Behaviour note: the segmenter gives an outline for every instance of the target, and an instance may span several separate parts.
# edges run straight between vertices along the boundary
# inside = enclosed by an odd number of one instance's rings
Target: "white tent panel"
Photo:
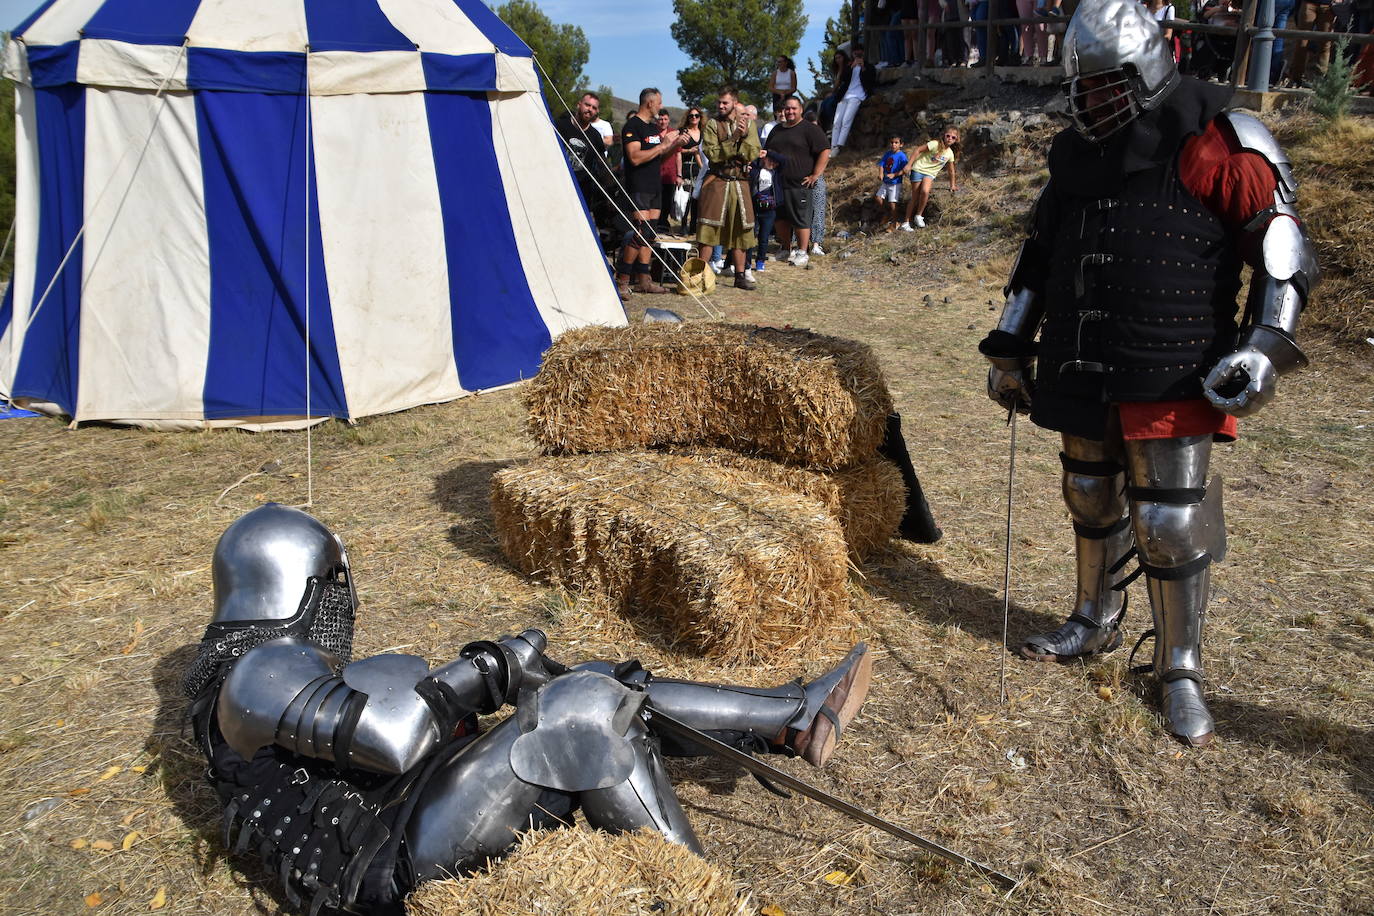
[[[202,0],[188,31],[191,46],[224,48],[248,52],[303,52],[308,44],[307,29],[304,7],[300,2],[288,2],[284,0],[263,4],[248,3],[243,0]]]
[[[54,4],[24,31],[23,39],[29,46],[56,45],[75,39],[87,22],[103,4],[105,0],[66,0]]]
[[[378,51],[364,55],[350,52],[315,52],[309,56],[309,87],[312,95],[338,95],[367,92],[388,93],[418,93],[426,90],[426,81],[420,54],[416,52],[398,51]]]
[[[444,229],[423,94],[407,95],[359,95],[315,97],[311,103],[323,252],[341,372],[351,414],[359,416],[451,399],[463,395],[453,357],[448,271],[443,243]]]
[[[484,53],[489,55],[493,50],[492,43],[462,12],[457,6],[435,3],[431,0],[378,0],[378,6],[393,26],[416,43],[422,51],[433,51],[452,55]]]
[[[605,301],[611,282],[596,238],[586,231],[586,216],[575,183],[530,181],[530,177],[553,174],[568,167],[540,96],[529,92],[513,96],[493,95],[490,103],[494,140],[520,258],[531,293],[548,330],[555,336],[587,323],[587,302]],[[608,312],[607,323],[616,323],[622,316]]]
[[[19,359],[24,329],[28,321],[35,292],[40,197],[39,192],[39,176],[40,160],[33,87],[16,84],[16,173],[14,241],[14,270],[11,280],[13,292],[13,313],[11,322],[0,341],[0,383],[6,392],[12,390]]]
[[[542,90],[531,58],[520,58],[498,53],[495,58],[497,72],[496,81],[499,92],[527,92],[539,95]]]
[[[78,63],[77,80],[90,85],[127,87],[134,89],[158,90],[165,85],[168,91],[186,90],[187,56],[181,47],[130,43],[103,39],[89,39],[82,42]]]
[[[92,89],[86,92],[86,156],[85,191],[87,231],[84,241],[78,420],[138,416],[153,418],[198,418],[204,414],[201,400],[210,335],[210,267],[195,104],[192,94],[154,94]],[[155,116],[158,123],[140,163],[138,154]],[[159,309],[144,308],[150,301],[176,305]],[[107,150],[128,150],[123,158],[105,155]]]

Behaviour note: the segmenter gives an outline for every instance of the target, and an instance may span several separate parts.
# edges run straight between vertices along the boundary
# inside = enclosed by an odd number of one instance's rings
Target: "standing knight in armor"
[[[1294,338],[1297,321],[1319,272],[1295,208],[1295,184],[1289,160],[1263,125],[1251,115],[1226,111],[1231,89],[1180,76],[1158,26],[1137,0],[1083,0],[1064,35],[1065,85],[1074,126],[1055,136],[1049,155],[1050,177],[1031,214],[1029,230],[1006,289],[1007,299],[999,324],[979,345],[992,364],[987,384],[992,400],[1062,434],[1063,494],[1074,524],[1078,597],[1064,625],[1026,640],[1020,654],[1039,661],[1061,661],[1110,651],[1121,645],[1129,558],[1138,554],[1154,616],[1154,665],[1166,728],[1186,744],[1202,746],[1215,729],[1203,693],[1202,635],[1211,566],[1225,551],[1220,478],[1207,481],[1211,443],[1237,437],[1236,418],[1255,412],[1274,396],[1277,378],[1308,363]],[[1242,261],[1253,268],[1242,322],[1236,316]]]
[[[657,734],[643,707],[657,709],[740,750],[796,755],[822,767],[868,692],[872,659],[860,643],[838,667],[813,682],[761,689],[658,678],[632,662],[561,665],[544,654],[546,638],[540,630],[467,645],[455,660],[432,670],[421,658],[396,653],[351,660],[356,593],[346,554],[338,536],[300,510],[269,503],[242,516],[225,531],[214,553],[215,612],[185,683],[196,737],[209,762],[207,776],[224,805],[225,848],[255,854],[278,876],[292,905],[357,913],[403,913],[401,900],[418,882],[470,871],[513,846],[521,830],[564,822],[578,807],[591,825],[614,832],[649,827],[700,853],[700,845],[665,773],[662,757],[699,754],[697,746]],[[475,718],[513,703],[515,714],[481,734]]]

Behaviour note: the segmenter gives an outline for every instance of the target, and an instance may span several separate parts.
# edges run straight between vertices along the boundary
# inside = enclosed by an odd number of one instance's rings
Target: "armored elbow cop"
[[[1239,341],[1239,349],[1254,349],[1270,359],[1277,374],[1282,375],[1307,365],[1308,361],[1296,342],[1296,330],[1299,317],[1318,278],[1318,271],[1310,242],[1298,222],[1284,214],[1273,218],[1266,229],[1262,241],[1262,261],[1252,277],[1246,310],[1248,319]]]
[[[1260,241],[1260,261],[1251,280],[1246,310],[1247,320],[1239,342],[1239,349],[1249,348],[1268,357],[1279,376],[1307,365],[1307,359],[1298,346],[1295,335],[1299,317],[1319,279],[1319,272],[1312,246],[1301,225],[1296,208],[1297,187],[1289,158],[1264,125],[1253,116],[1238,112],[1229,112],[1225,116],[1239,143],[1245,150],[1263,157],[1274,172],[1277,182],[1274,204],[1254,217],[1247,229],[1264,231]]]
[[[520,689],[540,686],[550,677],[542,652],[546,639],[540,630],[528,630],[518,636],[469,644],[455,661],[431,671],[422,658],[387,653],[348,664],[320,646],[299,638],[277,639],[251,650],[233,666],[220,691],[217,708],[218,726],[230,746],[247,760],[263,747],[274,743],[304,756],[332,761],[343,767],[386,773],[404,773],[451,733],[462,718],[475,712],[490,712],[512,699]]]

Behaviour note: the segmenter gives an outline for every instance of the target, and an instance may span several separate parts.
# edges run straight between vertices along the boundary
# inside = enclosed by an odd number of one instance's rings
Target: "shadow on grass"
[[[1374,728],[1343,725],[1292,707],[1260,706],[1224,696],[1209,696],[1209,703],[1217,723],[1218,735],[1273,749],[1327,767],[1343,770],[1351,781],[1352,789],[1374,805]]]
[[[480,561],[508,568],[513,568],[501,550],[497,539],[491,510],[490,495],[492,478],[499,471],[518,463],[514,459],[464,462],[443,472],[435,478],[433,500],[444,511],[460,517],[449,529],[448,539],[458,551]]]
[[[932,625],[956,627],[980,639],[1000,645],[1003,637],[1003,598],[1000,592],[947,577],[938,564],[924,557],[893,548],[871,561],[866,586],[870,594],[893,602],[909,615],[923,618]],[[1056,628],[1062,620],[1013,602],[1010,609],[1011,626],[1008,632],[1008,646],[1013,649],[1028,636]]]
[[[188,700],[183,691],[183,680],[199,652],[199,644],[186,644],[162,656],[155,666],[152,679],[159,700],[152,730],[145,747],[158,762],[159,778],[164,792],[186,828],[194,833],[196,840],[194,854],[199,876],[208,876],[228,855],[222,844],[222,806],[206,779],[206,761],[195,739],[188,716]],[[234,857],[230,870],[235,883],[252,894],[254,910],[259,913],[295,913],[276,881],[260,862],[248,855]]]

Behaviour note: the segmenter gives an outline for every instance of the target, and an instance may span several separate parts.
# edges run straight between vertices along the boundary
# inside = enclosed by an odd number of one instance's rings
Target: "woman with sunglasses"
[[[681,160],[681,175],[684,187],[689,188],[691,192],[683,218],[683,232],[687,235],[695,235],[697,227],[697,209],[699,189],[699,177],[704,170],[705,164],[701,149],[701,139],[702,113],[700,108],[691,107],[685,113],[678,131],[691,137],[691,142],[680,152]]]

